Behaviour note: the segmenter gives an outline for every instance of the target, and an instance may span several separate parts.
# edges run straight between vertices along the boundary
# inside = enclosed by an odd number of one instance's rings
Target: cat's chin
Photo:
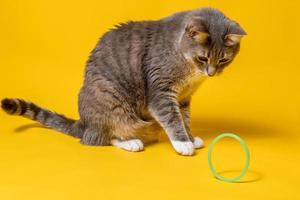
[[[201,72],[202,75],[206,77],[210,77],[211,78],[220,76],[223,72],[218,72],[213,75],[210,75],[206,72]]]
[[[210,76],[209,76],[207,72],[203,71],[205,72],[201,71],[200,74],[203,76],[208,77],[212,77]]]

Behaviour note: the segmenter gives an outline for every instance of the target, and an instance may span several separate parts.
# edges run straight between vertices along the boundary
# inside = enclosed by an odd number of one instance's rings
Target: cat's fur
[[[189,112],[191,96],[203,80],[208,76],[212,76],[222,71],[233,59],[239,50],[239,42],[241,37],[246,34],[237,23],[229,19],[216,9],[206,8],[197,10],[177,13],[169,17],[154,21],[129,22],[118,26],[104,34],[92,52],[87,63],[84,83],[79,95],[79,106],[80,120],[73,120],[40,107],[32,103],[19,99],[2,99],[2,108],[9,114],[20,115],[37,121],[45,126],[82,139],[80,143],[88,145],[113,145],[127,150],[138,151],[143,149],[143,143],[156,141],[161,126],[168,136],[173,146],[178,153],[184,155],[192,155],[195,148],[200,148],[203,144],[200,138],[195,138],[191,135],[189,125],[190,121]]]

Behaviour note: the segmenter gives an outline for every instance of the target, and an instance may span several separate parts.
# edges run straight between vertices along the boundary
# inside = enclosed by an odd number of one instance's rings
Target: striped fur
[[[79,130],[78,124],[75,120],[67,118],[64,116],[50,111],[40,107],[33,103],[25,101],[21,99],[9,99],[7,98],[2,100],[1,105],[2,109],[7,113],[10,115],[16,115],[25,117],[38,122],[46,127],[51,128],[75,137],[81,137],[81,133],[82,134]]]
[[[207,76],[213,76],[219,73],[232,61],[239,50],[239,40],[245,33],[239,25],[226,17],[218,10],[207,8],[197,10],[178,13],[160,20],[123,23],[103,35],[92,52],[87,62],[86,66],[84,83],[79,94],[79,109],[80,119],[76,121],[42,108],[32,103],[19,99],[4,99],[1,106],[8,114],[23,116],[39,122],[45,126],[82,139],[80,143],[88,145],[106,145],[113,144],[118,147],[133,151],[142,150],[142,143],[137,148],[136,141],[147,143],[157,141],[159,131],[164,130],[168,136],[175,150],[181,155],[192,155],[195,148],[204,145],[201,139],[195,140],[190,131],[190,106],[191,96]]]

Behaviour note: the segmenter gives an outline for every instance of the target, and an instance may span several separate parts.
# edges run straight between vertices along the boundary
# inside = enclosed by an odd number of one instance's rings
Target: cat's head
[[[183,54],[187,61],[196,66],[205,74],[209,76],[213,76],[222,72],[224,68],[232,62],[239,50],[241,37],[242,38],[246,33],[238,23],[227,18],[218,10],[208,8],[201,10],[199,14],[193,16],[188,19],[185,27],[185,31],[181,39],[180,46]]]

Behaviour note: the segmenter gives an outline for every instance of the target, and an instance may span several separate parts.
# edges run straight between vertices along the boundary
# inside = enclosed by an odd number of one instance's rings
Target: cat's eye
[[[199,56],[198,55],[197,60],[201,62],[206,62],[204,63],[208,62],[208,58],[203,56]]]
[[[229,59],[225,58],[223,58],[219,60],[220,65],[221,64],[225,63],[229,61]]]

